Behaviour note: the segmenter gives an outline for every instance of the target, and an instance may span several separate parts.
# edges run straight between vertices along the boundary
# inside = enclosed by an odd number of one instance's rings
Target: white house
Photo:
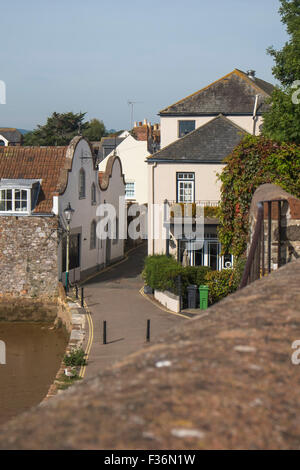
[[[230,154],[246,133],[258,135],[262,121],[262,114],[267,108],[265,101],[271,94],[274,86],[256,77],[254,70],[247,73],[236,70],[199,91],[160,111],[161,123],[161,150],[148,157],[148,254],[172,253],[179,261],[193,265],[204,265],[219,270],[231,265],[233,260],[230,254],[220,257],[221,249],[217,234],[218,221],[214,207],[218,206],[220,198],[220,184],[216,175],[221,172],[224,166],[224,158]],[[177,229],[182,222],[180,218],[176,219],[175,212],[179,210],[181,216],[183,209],[195,216],[198,207],[204,207],[204,229],[197,234],[195,240],[191,241],[190,234],[179,233]],[[161,212],[155,209],[155,205],[162,208]]]
[[[15,128],[0,128],[0,146],[10,146],[21,145],[22,143],[23,138],[21,133]]]
[[[250,70],[246,73],[235,68],[233,71],[209,85],[182,99],[160,111],[161,143],[161,149],[190,132],[205,124],[218,115],[222,114],[249,133],[258,135],[260,131],[260,127],[262,123],[262,114],[267,108],[265,101],[272,93],[275,86],[255,76],[255,71]]]
[[[110,152],[107,158],[116,155],[120,158],[125,178],[125,193],[127,201],[142,204],[147,204],[148,196],[147,165],[146,159],[150,154],[153,149],[153,145],[159,144],[159,133],[158,126],[153,126],[145,120],[144,123],[135,123],[132,133],[127,135],[124,140],[118,143],[115,149]],[[104,159],[99,165],[99,170],[102,171],[106,164],[107,159]]]
[[[0,212],[1,226],[0,249],[0,293],[10,293],[18,295],[54,295],[57,290],[58,279],[64,282],[66,267],[66,233],[67,225],[65,210],[69,204],[74,211],[70,224],[70,282],[77,281],[98,270],[103,266],[124,256],[124,241],[117,236],[112,240],[102,240],[97,237],[97,224],[100,219],[97,211],[105,202],[113,205],[116,211],[117,221],[125,219],[119,212],[119,197],[125,194],[121,162],[117,157],[110,158],[100,180],[95,158],[88,141],[80,136],[76,136],[66,147],[0,147]]]
[[[75,281],[102,267],[124,256],[124,240],[118,239],[111,240],[110,238],[103,240],[97,237],[96,229],[99,218],[96,213],[97,207],[102,204],[111,204],[115,207],[117,220],[121,219],[119,212],[119,198],[125,194],[124,181],[120,159],[113,157],[107,159],[104,171],[100,176],[97,170],[95,157],[93,156],[90,144],[83,137],[75,137],[69,146],[66,154],[67,158],[72,158],[72,166],[64,187],[58,195],[54,197],[55,211],[62,219],[64,209],[69,202],[74,210],[74,214],[71,223],[71,250],[74,249],[74,260],[70,270],[70,281]],[[64,244],[60,252],[59,267],[63,266]],[[64,274],[60,271],[58,276],[64,278]],[[72,251],[69,260],[72,262]]]

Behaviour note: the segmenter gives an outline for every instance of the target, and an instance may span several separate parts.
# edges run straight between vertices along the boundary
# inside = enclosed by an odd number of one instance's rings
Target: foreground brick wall
[[[0,429],[0,449],[144,449],[148,450],[175,449],[299,449],[300,435],[300,421],[299,366],[292,364],[293,342],[300,339],[300,260],[289,264],[221,301],[193,320],[189,320],[164,334],[157,343],[150,343],[142,350],[128,357],[89,380],[84,380],[38,407],[18,417]],[[161,366],[162,360],[166,362],[165,367]]]
[[[57,275],[58,271],[57,260],[57,217],[23,217],[8,216],[6,217],[0,217],[0,295],[10,294],[28,296],[32,297],[39,296],[52,296],[57,294]]]

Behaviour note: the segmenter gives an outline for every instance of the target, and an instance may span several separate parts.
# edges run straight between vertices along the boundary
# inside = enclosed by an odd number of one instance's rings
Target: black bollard
[[[148,319],[147,321],[147,325],[146,340],[148,342],[150,342],[150,319]]]
[[[81,291],[81,307],[84,307],[84,289],[82,286]]]
[[[106,321],[103,321],[103,343],[104,345],[107,344],[107,325]]]
[[[75,294],[77,300],[78,298],[78,286],[76,283],[75,288]]]

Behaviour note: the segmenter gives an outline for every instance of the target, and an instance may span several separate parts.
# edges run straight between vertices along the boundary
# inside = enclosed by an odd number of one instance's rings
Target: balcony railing
[[[165,209],[165,222],[170,221],[175,222],[177,218],[178,223],[185,217],[190,217],[194,218],[198,215],[202,215],[200,209],[200,208],[204,208],[204,217],[213,218],[217,219],[218,215],[217,211],[219,206],[219,201],[215,200],[198,200],[192,203],[188,202],[178,202],[174,200],[164,200],[165,206],[168,206],[169,210]]]
[[[171,205],[178,204],[189,205],[193,204],[197,205],[201,205],[205,207],[218,207],[220,203],[220,201],[216,200],[196,200],[193,202],[179,202],[175,200],[167,200],[166,198],[165,202],[168,203],[169,207]]]

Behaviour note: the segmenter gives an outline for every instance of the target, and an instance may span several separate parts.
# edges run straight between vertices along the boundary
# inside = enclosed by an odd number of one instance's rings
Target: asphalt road
[[[139,291],[143,285],[141,273],[146,252],[145,244],[130,253],[127,260],[98,275],[84,284],[85,300],[89,308],[93,324],[93,341],[85,374],[85,379],[96,375],[113,364],[120,361],[126,356],[137,351],[146,345],[146,330],[147,320],[151,319],[151,343],[175,325],[189,320],[182,317],[168,313],[155,306],[141,295]],[[103,320],[107,321],[107,345],[103,344]]]

